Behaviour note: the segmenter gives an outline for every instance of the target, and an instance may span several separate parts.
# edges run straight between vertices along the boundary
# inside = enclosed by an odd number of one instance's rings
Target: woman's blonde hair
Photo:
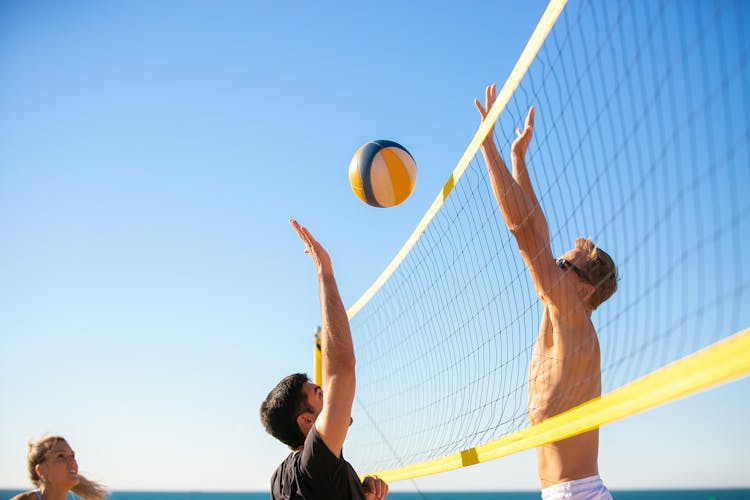
[[[58,442],[68,442],[60,436],[47,436],[35,442],[29,442],[28,447],[27,463],[29,475],[31,482],[38,487],[40,486],[42,481],[36,471],[36,466],[44,462],[46,458],[47,453],[55,447]],[[79,474],[79,483],[71,490],[80,498],[86,500],[104,500],[109,492],[102,484],[87,479]]]
[[[586,263],[582,266],[582,270],[589,279],[590,283],[595,287],[595,292],[588,301],[594,310],[616,292],[617,288],[618,271],[613,260],[607,253],[596,246],[590,238],[578,238],[575,242],[575,248],[581,250],[584,254],[586,258]]]

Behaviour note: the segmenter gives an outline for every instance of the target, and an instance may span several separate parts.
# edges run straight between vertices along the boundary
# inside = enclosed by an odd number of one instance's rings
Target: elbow
[[[350,375],[353,376],[355,372],[356,361],[353,354],[350,356],[342,356],[329,360],[331,361],[328,367],[328,372],[332,374]]]
[[[535,228],[530,212],[523,209],[523,206],[515,205],[504,214],[504,221],[509,231],[517,238],[530,238],[534,236]]]
[[[509,232],[518,239],[522,238],[526,238],[531,235],[532,230],[531,226],[528,222],[528,218],[527,218],[519,222],[517,221],[508,221],[506,225],[507,225]]]
[[[354,355],[352,353],[352,356],[348,357],[344,360],[342,360],[341,364],[342,370],[344,370],[348,372],[354,373],[356,366],[356,360]]]

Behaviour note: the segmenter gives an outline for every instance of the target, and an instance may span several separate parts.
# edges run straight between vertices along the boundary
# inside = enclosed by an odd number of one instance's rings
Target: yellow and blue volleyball
[[[410,196],[415,186],[417,173],[416,164],[410,153],[400,144],[387,140],[378,140],[367,143],[358,149],[351,160],[349,168],[349,180],[353,191],[360,200],[369,205],[382,208],[392,207],[401,204]]]

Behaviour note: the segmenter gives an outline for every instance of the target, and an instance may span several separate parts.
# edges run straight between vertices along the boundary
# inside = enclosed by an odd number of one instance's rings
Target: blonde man
[[[506,225],[514,236],[544,310],[536,344],[530,361],[528,415],[531,424],[535,424],[601,395],[600,351],[596,332],[590,318],[592,311],[613,294],[617,287],[617,270],[611,258],[588,239],[577,239],[574,247],[556,259],[552,254],[547,222],[536,197],[526,168],[525,155],[532,137],[535,111],[533,107],[528,111],[524,131],[517,130],[517,137],[511,148],[512,175],[500,156],[490,131],[481,147],[495,197],[501,209]],[[591,431],[537,448],[538,469],[543,499],[611,499],[611,495],[600,479],[598,468],[598,428]],[[475,104],[484,120],[496,97],[496,85],[486,87],[485,106],[475,99]]]

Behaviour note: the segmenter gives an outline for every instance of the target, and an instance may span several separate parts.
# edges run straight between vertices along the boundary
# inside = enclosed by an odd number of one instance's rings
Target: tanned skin
[[[596,288],[573,272],[559,267],[551,251],[548,225],[533,189],[526,166],[525,156],[533,134],[535,109],[530,107],[524,129],[517,131],[517,137],[511,148],[512,173],[508,170],[495,145],[492,132],[488,134],[481,148],[487,167],[494,195],[502,212],[506,225],[517,241],[518,248],[532,279],[537,294],[544,308],[541,324],[530,364],[528,413],[530,424],[535,424],[601,395],[600,350],[596,332],[590,318],[592,310],[589,301]],[[537,448],[538,472],[542,488],[598,474],[598,429]],[[496,85],[487,86],[484,106],[476,99],[475,104],[484,120],[496,97]],[[584,252],[574,248],[561,257],[580,269],[586,265]]]
[[[312,236],[309,231],[294,220],[290,220],[291,225],[305,245],[305,253],[310,255],[317,271],[321,309],[321,351],[323,388],[307,382],[303,388],[313,412],[304,412],[297,417],[297,422],[303,434],[307,435],[314,425],[325,444],[334,455],[340,457],[351,420],[351,412],[356,388],[355,365],[355,357],[348,318],[335,281],[331,260],[327,252]],[[388,485],[376,476],[367,476],[363,482],[366,500],[382,500],[388,496]],[[302,451],[301,445],[296,451]]]

